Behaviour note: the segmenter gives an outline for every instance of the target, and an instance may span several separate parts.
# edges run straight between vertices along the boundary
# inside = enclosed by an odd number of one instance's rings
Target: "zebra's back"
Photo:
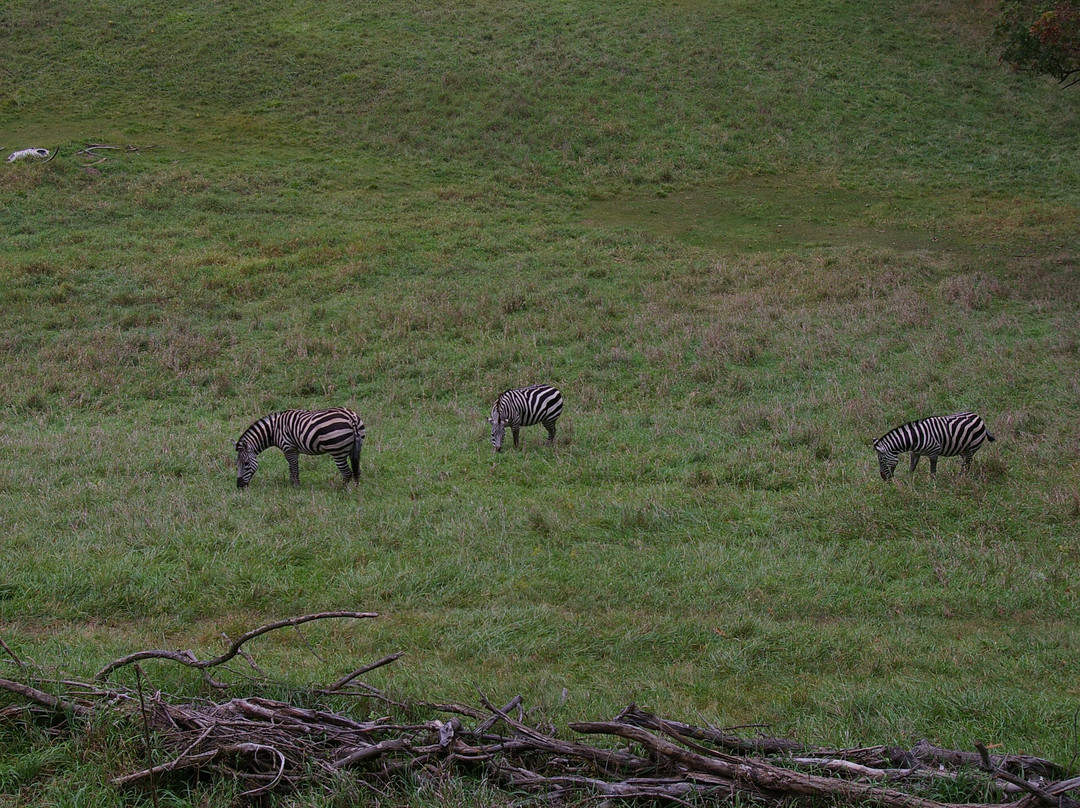
[[[994,440],[982,419],[975,413],[967,411],[943,416],[933,416],[906,423],[890,431],[876,441],[875,446],[889,449],[894,452],[919,451],[935,447],[938,456],[948,457],[955,456],[969,450],[977,449],[986,440]]]
[[[356,441],[363,442],[366,432],[363,422],[356,413],[344,408],[334,408],[325,410],[313,411],[298,410],[288,411],[284,423],[287,427],[289,437],[300,452],[311,455],[326,454],[338,454],[350,451]]]
[[[564,404],[561,392],[555,387],[545,384],[538,384],[525,387],[506,390],[498,398],[493,408],[492,417],[500,416],[510,425],[527,426],[554,421],[561,415]]]

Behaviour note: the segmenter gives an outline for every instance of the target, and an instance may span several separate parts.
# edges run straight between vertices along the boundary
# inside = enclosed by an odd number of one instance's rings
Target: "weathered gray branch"
[[[18,667],[25,667],[25,663],[21,660],[2,638],[0,638],[0,646],[11,658]]]
[[[664,720],[664,724],[673,729],[682,737],[697,740],[704,740],[730,752],[738,754],[753,754],[763,756],[773,754],[792,754],[815,751],[794,740],[772,737],[753,738],[749,739],[719,730],[697,727],[675,721]],[[615,720],[647,729],[662,731],[660,721],[657,717],[643,711],[634,704],[630,704]]]
[[[225,653],[218,657],[208,660],[199,660],[192,651],[145,650],[131,654],[109,663],[94,676],[95,681],[102,681],[113,671],[124,666],[147,659],[165,659],[202,670],[217,666],[234,658],[246,642],[271,631],[282,628],[299,625],[310,621],[333,618],[344,618],[365,619],[378,617],[378,613],[370,612],[337,611],[311,614],[287,619],[268,624],[243,634],[233,642]]]
[[[963,767],[980,768],[983,763],[981,755],[977,752],[967,752],[938,748],[925,739],[920,741],[913,747],[912,754],[922,762],[935,765],[940,764],[952,767]],[[1038,775],[1051,778],[1061,773],[1061,767],[1047,759],[1024,755],[989,755],[989,761],[992,766],[1022,775]]]
[[[884,808],[945,808],[946,804],[880,786],[835,778],[829,778],[781,768],[758,760],[728,756],[706,757],[665,740],[639,727],[615,721],[574,723],[569,728],[581,733],[612,735],[639,743],[656,755],[674,761],[691,770],[702,771],[728,778],[769,794],[817,798],[839,799],[845,802],[884,806]],[[1026,798],[1015,804],[1029,806]]]
[[[326,693],[332,693],[341,689],[361,675],[391,663],[395,661],[402,656],[404,652],[398,652],[387,656],[377,661],[358,668],[351,673],[341,678],[323,690]]]
[[[93,709],[61,698],[24,684],[6,679],[0,678],[0,688],[30,699],[40,705],[53,710],[61,710],[73,713],[80,716],[85,716],[93,713]]]

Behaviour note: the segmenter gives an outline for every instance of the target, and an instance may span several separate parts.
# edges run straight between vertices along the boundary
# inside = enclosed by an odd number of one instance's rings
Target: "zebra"
[[[519,431],[521,427],[534,425],[540,423],[547,429],[549,446],[554,443],[556,432],[555,422],[563,411],[563,399],[559,390],[545,383],[520,388],[508,390],[499,395],[491,411],[491,416],[487,419],[491,426],[491,441],[496,453],[501,451],[505,430],[509,426],[512,432],[515,449],[519,448]]]
[[[359,480],[359,458],[366,433],[364,423],[356,413],[344,408],[334,408],[326,410],[310,411],[296,409],[272,413],[257,420],[246,429],[235,444],[237,455],[237,488],[248,486],[258,467],[258,454],[271,446],[276,446],[282,450],[289,464],[290,480],[293,485],[299,485],[299,454],[317,455],[330,453],[346,484],[352,479]]]
[[[936,474],[937,458],[961,455],[963,464],[962,472],[969,469],[973,455],[985,441],[994,441],[995,437],[988,431],[982,419],[972,412],[963,412],[950,415],[931,417],[903,424],[889,432],[873,444],[878,456],[880,473],[883,480],[888,481],[892,479],[899,453],[911,451],[910,469],[914,472],[920,458],[923,454],[929,458],[931,474]]]

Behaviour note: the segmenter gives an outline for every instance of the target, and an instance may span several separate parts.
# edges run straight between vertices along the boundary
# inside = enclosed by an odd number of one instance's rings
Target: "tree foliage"
[[[1070,86],[1080,81],[1080,0],[1063,0],[1053,3],[1042,0],[1003,0],[1001,17],[995,29],[995,40],[1000,50],[1002,60],[1018,70],[1024,70],[1049,75]]]

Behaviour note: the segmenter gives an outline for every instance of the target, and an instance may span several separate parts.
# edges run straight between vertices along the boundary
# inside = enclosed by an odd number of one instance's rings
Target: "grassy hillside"
[[[22,658],[83,677],[128,651],[157,646],[216,652],[223,640],[271,619],[324,609],[376,610],[380,619],[267,638],[249,648],[264,668],[293,687],[327,681],[395,650],[407,655],[369,680],[404,698],[473,701],[477,686],[495,700],[522,693],[557,722],[611,715],[633,699],[662,714],[723,725],[768,721],[773,732],[824,744],[988,743],[1069,762],[1077,707],[1080,315],[1078,93],[1001,69],[987,50],[993,3],[467,3],[121,4],[10,3],[0,10],[0,149],[61,146],[54,162],[0,164],[0,635]],[[290,488],[282,454],[267,453],[249,490],[236,491],[232,442],[251,421],[274,408],[353,406],[369,425],[359,487],[342,489],[329,458],[301,458],[301,487]],[[0,723],[0,805],[131,801],[103,783],[139,755],[90,738],[61,743]],[[979,451],[968,478],[954,458],[883,484],[870,442],[904,420],[969,408],[982,414],[999,440]],[[493,456],[483,420],[499,390],[537,380],[558,384],[568,401],[556,448],[526,429],[524,451]],[[182,694],[204,692],[196,675],[148,663],[154,686]],[[141,146],[138,152],[77,153],[93,142]],[[214,800],[208,787],[174,797],[180,803]]]

